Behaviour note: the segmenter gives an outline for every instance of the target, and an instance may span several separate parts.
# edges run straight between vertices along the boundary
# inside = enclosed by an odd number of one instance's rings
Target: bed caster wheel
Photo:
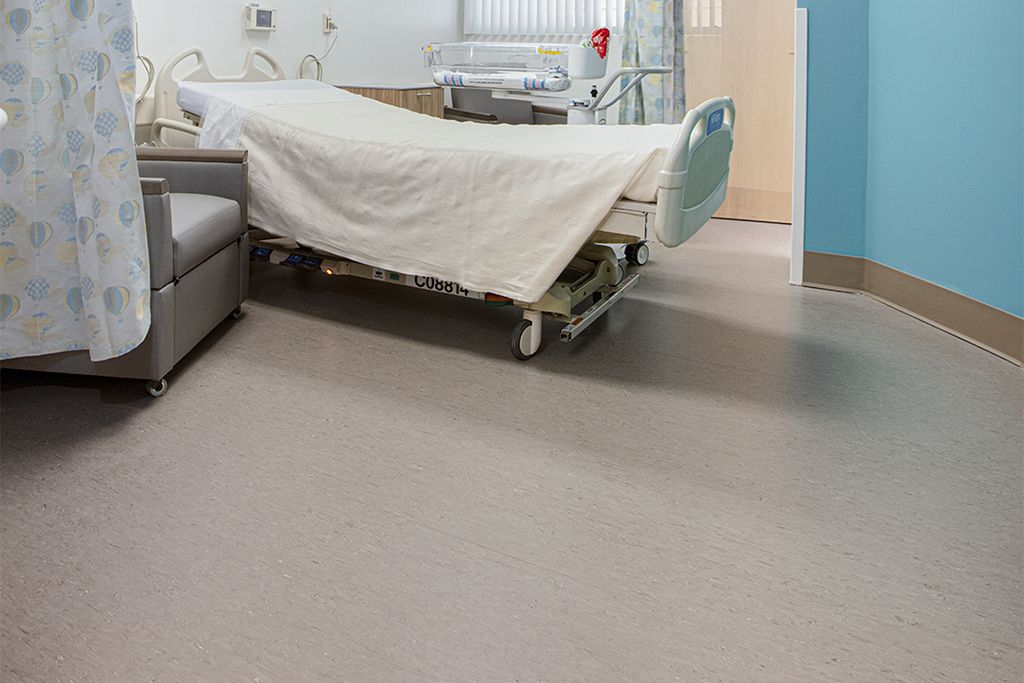
[[[513,356],[520,361],[526,361],[536,355],[539,349],[539,330],[535,330],[532,321],[524,319],[519,322],[513,330],[511,340],[511,351]]]
[[[231,312],[230,317],[234,320],[238,320],[243,316],[243,312],[241,308],[242,307],[238,307]]]
[[[646,241],[641,241],[636,243],[627,245],[625,251],[626,258],[628,262],[634,265],[641,266],[645,265],[649,261],[650,255],[650,249]]]
[[[157,381],[147,382],[146,387],[147,392],[154,398],[158,398],[162,396],[167,392],[169,385],[165,377]]]

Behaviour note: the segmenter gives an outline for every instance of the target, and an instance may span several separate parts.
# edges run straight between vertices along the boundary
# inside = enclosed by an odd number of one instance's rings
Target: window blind
[[[613,32],[622,32],[625,0],[465,0],[465,33],[475,35],[589,35],[596,27],[607,27]]]
[[[690,0],[690,10],[691,14],[690,27],[697,29],[722,28],[723,22],[723,0]]]

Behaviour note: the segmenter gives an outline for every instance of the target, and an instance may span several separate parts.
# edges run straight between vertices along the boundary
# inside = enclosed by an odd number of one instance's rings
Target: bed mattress
[[[358,96],[323,82],[305,79],[251,82],[201,82],[185,81],[178,84],[177,103],[184,111],[200,116],[205,116],[211,98],[216,97],[230,101],[239,107],[247,109],[253,106],[280,103],[320,103],[344,101]]]
[[[657,192],[657,175],[680,126],[518,126],[449,121],[411,112],[347,93],[331,95],[318,85],[307,91],[245,89],[208,93],[200,145],[204,147],[248,149],[250,173],[250,223],[271,232],[381,269],[457,282],[468,289],[491,292],[527,302],[538,301],[620,198],[653,203]]]

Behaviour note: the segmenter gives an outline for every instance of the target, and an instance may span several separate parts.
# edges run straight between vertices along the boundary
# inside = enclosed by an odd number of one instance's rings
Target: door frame
[[[803,285],[803,265],[806,189],[807,98],[808,62],[808,13],[806,8],[797,8],[794,12],[795,29],[794,34],[794,125],[793,148],[793,179],[790,270],[789,283],[795,285]]]

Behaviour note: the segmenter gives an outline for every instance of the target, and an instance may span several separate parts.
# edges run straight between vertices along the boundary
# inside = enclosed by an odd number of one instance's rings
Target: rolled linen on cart
[[[517,72],[472,73],[443,70],[434,72],[434,82],[440,86],[471,87],[490,89],[546,91],[562,91],[568,89],[571,84],[571,79],[561,70],[554,70],[550,72],[529,73]]]

